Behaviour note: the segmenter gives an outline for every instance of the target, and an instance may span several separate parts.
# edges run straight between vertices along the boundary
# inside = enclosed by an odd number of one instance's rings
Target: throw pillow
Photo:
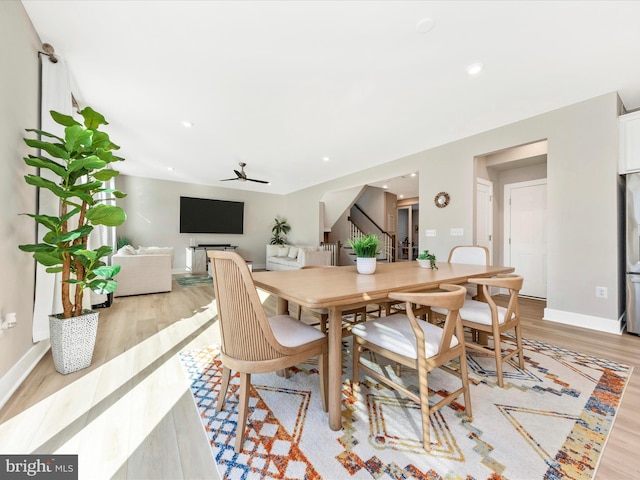
[[[290,247],[288,255],[289,258],[293,259],[297,258],[298,254],[298,248],[294,247]]]
[[[134,247],[130,245],[125,245],[118,250],[117,253],[123,255],[136,255],[136,251]]]
[[[285,257],[287,256],[289,251],[289,247],[281,247],[279,248],[278,249],[278,257]]]

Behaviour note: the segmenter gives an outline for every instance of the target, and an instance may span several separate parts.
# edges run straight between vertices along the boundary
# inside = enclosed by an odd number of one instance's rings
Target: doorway
[[[547,282],[546,267],[547,258],[546,245],[546,203],[547,185],[546,178],[532,181],[509,184],[505,185],[504,199],[505,203],[504,213],[505,265],[510,265],[514,267],[516,272],[526,279],[520,292],[520,295],[546,299],[546,286]]]

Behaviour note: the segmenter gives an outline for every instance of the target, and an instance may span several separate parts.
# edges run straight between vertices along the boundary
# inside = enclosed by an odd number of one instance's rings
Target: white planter
[[[373,274],[376,269],[376,258],[365,258],[357,257],[357,269],[358,273],[363,274]]]
[[[416,259],[416,260],[421,268],[428,268],[429,270],[431,267],[432,269],[430,260],[426,260]]]
[[[61,315],[49,315],[51,349],[55,368],[60,374],[68,374],[89,367],[91,363],[97,334],[99,312],[85,310],[82,315],[66,319],[61,318]]]

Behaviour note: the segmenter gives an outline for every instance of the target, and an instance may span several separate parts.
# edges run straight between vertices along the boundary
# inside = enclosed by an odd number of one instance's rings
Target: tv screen
[[[243,227],[244,203],[240,202],[186,197],[180,197],[180,233],[207,233],[230,234],[243,234]]]

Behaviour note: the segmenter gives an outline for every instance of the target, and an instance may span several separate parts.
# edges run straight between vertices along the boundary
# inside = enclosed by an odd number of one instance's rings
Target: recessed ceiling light
[[[188,121],[182,121],[181,123],[185,128],[189,128],[193,127],[193,123]]]
[[[170,171],[174,171],[174,167],[168,167],[166,168]]]
[[[381,187],[384,189],[388,189],[389,188],[388,185],[386,185],[386,184]]]
[[[402,198],[404,198],[404,196],[405,195],[401,194],[397,197]]]
[[[410,174],[411,177],[415,177],[417,174],[415,172],[413,173]]]
[[[470,75],[476,75],[478,74],[482,71],[483,65],[482,63],[475,63],[470,65],[466,68],[466,72]]]
[[[330,160],[328,156],[324,156],[326,157],[323,157],[323,161],[325,162],[329,162],[329,160]]]
[[[420,33],[426,33],[428,32],[434,27],[435,23],[433,19],[429,18],[423,18],[417,22],[416,27],[415,27],[417,32]]]

